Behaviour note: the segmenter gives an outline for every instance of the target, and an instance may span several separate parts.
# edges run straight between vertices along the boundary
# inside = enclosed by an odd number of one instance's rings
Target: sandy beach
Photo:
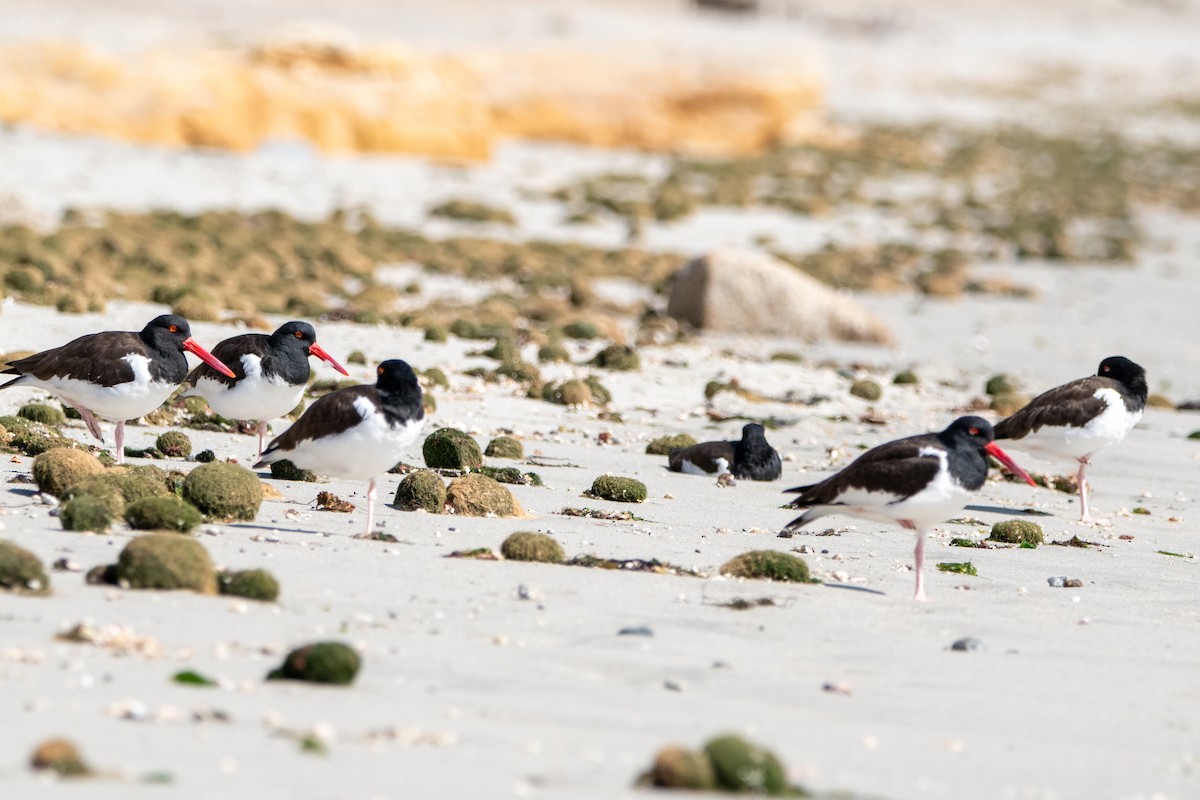
[[[401,511],[389,505],[401,475],[382,478],[375,520],[396,542],[362,540],[366,483],[329,478],[316,484],[265,479],[282,497],[265,501],[253,522],[205,522],[195,535],[222,568],[269,568],[283,587],[277,603],[85,584],[86,570],[111,562],[136,532],[121,524],[103,535],[63,531],[53,502],[27,481],[33,459],[16,453],[0,461],[0,537],[69,568],[53,571],[49,597],[0,596],[0,798],[607,798],[651,795],[634,784],[660,748],[736,732],[775,751],[793,781],[821,797],[1016,800],[1183,800],[1200,795],[1198,555],[1198,414],[1151,407],[1129,438],[1089,467],[1092,510],[1113,520],[1109,528],[1079,525],[1077,496],[990,478],[956,522],[937,527],[927,549],[929,603],[912,603],[912,534],[891,526],[832,516],[786,540],[774,534],[795,516],[781,490],[831,475],[868,446],[945,426],[981,398],[990,375],[1011,373],[1029,394],[1093,373],[1101,357],[1122,353],[1146,367],[1151,390],[1177,403],[1200,400],[1199,227],[1195,214],[1141,206],[1137,217],[1150,239],[1131,265],[1029,262],[979,264],[974,275],[1005,274],[1036,289],[1036,298],[853,291],[853,297],[894,331],[893,347],[710,333],[638,347],[641,369],[622,373],[585,364],[606,342],[568,340],[569,362],[538,365],[547,381],[597,375],[614,397],[606,408],[562,406],[527,397],[523,386],[464,374],[494,364],[476,340],[426,341],[421,328],[314,320],[322,347],[338,359],[363,351],[350,376],[369,384],[377,361],[394,357],[448,374],[425,428],[460,427],[482,445],[501,433],[522,439],[527,460],[487,462],[539,473],[545,486],[510,486],[526,518],[480,518]],[[1067,4],[1058,10],[973,3],[939,17],[918,3],[837,11],[816,3],[807,18],[719,19],[664,2],[647,9],[546,4],[454,22],[464,2],[431,11],[363,2],[348,6],[339,24],[386,39],[413,19],[412,39],[462,48],[494,34],[508,44],[541,35],[559,14],[580,37],[612,38],[639,19],[650,42],[676,32],[693,45],[811,47],[837,119],[952,116],[977,122],[1013,111],[1081,104],[1101,87],[1143,80],[1140,101],[1194,87],[1196,4]],[[525,141],[505,141],[486,163],[453,167],[412,156],[322,156],[291,142],[245,154],[170,149],[10,126],[0,130],[0,217],[51,229],[67,208],[137,212],[276,209],[310,220],[351,205],[437,238],[482,228],[427,216],[430,205],[465,194],[512,210],[518,224],[488,235],[620,247],[629,232],[616,220],[569,228],[540,193],[600,171],[662,172],[669,156]],[[751,248],[764,237],[797,250],[827,239],[882,236],[877,215],[802,218],[775,210],[703,208],[680,222],[652,222],[640,233],[642,247],[694,256],[728,244]],[[11,38],[45,38],[92,19],[92,43],[117,48],[215,36],[239,25],[235,5],[219,2],[211,20],[187,2],[171,17],[134,2],[103,24],[89,5],[53,2],[44,12],[0,0],[0,16],[12,12]],[[721,487],[712,478],[674,473],[645,447],[658,436],[687,432],[701,441],[736,437],[746,418],[779,421],[766,435],[784,457],[781,481]],[[71,314],[9,297],[0,306],[0,353],[44,349],[101,329],[136,330],[167,306],[111,299],[104,312]],[[701,574],[692,576],[447,557],[451,552],[498,546],[513,531],[550,532],[569,556],[660,560]],[[364,659],[357,681],[348,688],[263,680],[293,646],[329,639],[350,643]],[[794,552],[821,582],[801,585],[724,578],[718,568],[735,555],[760,548]],[[1078,71],[1069,102],[963,91],[1024,75],[1051,56]],[[81,781],[59,780],[27,768],[37,743],[58,736],[72,739],[101,775]],[[1015,517],[1042,524],[1048,543],[1035,549],[952,547],[955,536],[982,540],[993,523]],[[254,436],[187,430],[195,449],[251,464]],[[644,481],[649,498],[632,506],[582,495],[605,472]],[[254,5],[235,32],[248,38],[288,20],[277,8]],[[390,266],[429,282],[424,298],[475,292],[455,278]],[[79,623],[118,634],[108,647],[55,639]],[[194,323],[194,337],[207,348],[245,327],[222,321]],[[1075,470],[1004,445],[1023,467],[1055,476]],[[22,388],[0,392],[0,416],[46,394]],[[706,383],[733,380],[768,399],[705,394]],[[126,446],[148,448],[165,427],[130,425]],[[357,505],[349,515],[314,508],[322,489]],[[1200,142],[1194,118],[1149,133]],[[617,522],[562,514],[583,506],[635,515]],[[848,393],[862,376],[884,386],[875,403]],[[181,669],[214,678],[214,688],[172,682]],[[979,575],[942,574],[932,565],[967,560]],[[614,280],[612,296],[644,298],[647,288]],[[929,47],[948,36],[946,64],[930,67]],[[1125,132],[1146,136],[1150,125],[1132,114]],[[919,385],[893,385],[898,371],[915,371]],[[850,20],[887,34],[845,34]],[[131,460],[189,471],[195,462]],[[315,379],[337,377],[327,364],[312,360]],[[94,445],[79,420],[65,434]],[[1105,84],[1122,65],[1137,65],[1121,83]],[[419,439],[403,461],[423,466]],[[1090,547],[1055,546],[1076,536]]]

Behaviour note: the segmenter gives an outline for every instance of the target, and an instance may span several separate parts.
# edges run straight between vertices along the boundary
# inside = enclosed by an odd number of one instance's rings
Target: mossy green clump
[[[515,532],[507,537],[501,545],[500,550],[501,554],[505,559],[517,561],[532,561],[548,563],[562,563],[565,559],[565,554],[561,545],[550,535],[537,532]]]
[[[353,682],[361,666],[361,659],[354,649],[340,642],[321,642],[303,646],[290,652],[280,667],[267,674],[267,680],[293,680],[340,685],[347,685]]]
[[[206,449],[198,452],[195,456],[195,460],[199,463],[210,463],[216,460],[216,456],[214,451],[210,449]]]
[[[66,423],[66,416],[61,407],[39,402],[30,402],[21,406],[17,413],[19,417],[49,426],[60,426]]]
[[[0,417],[0,424],[7,430],[8,446],[28,456],[36,456],[56,448],[79,448],[79,443],[68,437],[64,436],[55,428],[17,416]]]
[[[552,343],[540,346],[537,355],[538,361],[542,363],[562,363],[570,360],[570,352],[560,344]]]
[[[510,211],[477,201],[465,199],[452,199],[433,207],[428,211],[429,215],[461,221],[485,223],[494,223],[511,226],[516,224],[516,219]]]
[[[522,442],[517,438],[510,436],[500,436],[491,440],[486,447],[484,455],[490,458],[521,459],[525,456]]]
[[[1035,546],[1044,543],[1044,535],[1041,526],[1034,522],[1026,520],[1013,519],[999,522],[993,525],[988,540],[1016,544],[1029,544]]]
[[[521,357],[520,349],[514,338],[508,336],[495,339],[492,346],[481,353],[482,356],[504,362],[519,361]]]
[[[598,338],[601,334],[598,328],[594,323],[583,321],[577,321],[566,324],[562,327],[562,334],[568,338],[582,340],[590,340]]]
[[[635,503],[644,502],[649,494],[645,484],[635,479],[626,477],[609,475],[602,475],[595,479],[588,493],[597,498],[618,502]]]
[[[75,448],[55,448],[38,455],[32,464],[32,476],[40,491],[60,498],[67,489],[88,477],[104,472],[104,466],[96,457],[81,449]]]
[[[60,507],[58,516],[64,530],[75,531],[104,532],[111,526],[123,508],[125,502],[117,495],[82,494],[67,500]]]
[[[643,780],[648,785],[660,788],[697,790],[711,790],[717,787],[712,763],[706,753],[693,751],[679,746],[669,746],[662,749],[657,753],[653,764]]]
[[[543,485],[540,476],[536,473],[522,473],[517,467],[494,467],[484,466],[477,468],[477,472],[492,478],[501,483],[520,485]]]
[[[284,459],[270,463],[270,471],[272,479],[306,482],[316,482],[317,478],[316,474],[312,471],[299,468],[292,461]]]
[[[1019,389],[1019,385],[1014,377],[1004,373],[994,375],[987,379],[984,390],[987,395],[992,396],[1016,393]]]
[[[849,389],[850,394],[872,402],[877,401],[883,396],[883,389],[879,383],[870,379],[861,379],[854,382]]]
[[[1029,403],[1029,398],[1018,393],[1002,393],[993,395],[988,407],[1002,417],[1008,416],[1018,411]]]
[[[50,581],[41,560],[33,553],[11,542],[0,541],[0,590],[10,591],[25,594],[45,594],[49,592]]]
[[[977,568],[970,562],[942,562],[937,564],[937,569],[942,572],[948,573],[961,574],[972,576],[978,576]]]
[[[240,597],[267,602],[273,602],[278,598],[280,591],[280,584],[270,571],[259,569],[228,572],[223,572],[218,575],[218,589],[220,594]]]
[[[728,734],[711,739],[703,748],[712,767],[717,787],[729,792],[774,795],[782,795],[790,791],[782,764],[772,752],[756,745],[737,735]]]
[[[659,437],[652,440],[645,449],[646,454],[657,455],[668,455],[671,450],[687,448],[699,443],[692,435],[685,433],[672,435]]]
[[[548,402],[570,406],[579,406],[590,405],[595,401],[590,387],[584,380],[572,379],[559,383],[547,383],[541,390],[542,399]]]
[[[117,583],[132,589],[191,590],[203,594],[217,594],[217,575],[209,554],[199,542],[191,538],[169,534],[150,534],[135,538],[126,545],[119,556],[116,569]]]
[[[162,433],[156,440],[155,448],[166,456],[173,458],[186,458],[192,454],[192,443],[189,437],[181,431],[173,430]]]
[[[637,352],[631,346],[620,344],[611,344],[597,353],[589,363],[602,368],[618,371],[632,371],[640,369],[640,358]]]
[[[1200,440],[1200,430],[1197,430],[1190,433],[1187,437],[1190,440]]]
[[[431,470],[418,470],[406,475],[397,488],[393,503],[399,509],[410,511],[422,510],[434,514],[444,513],[447,492],[446,487],[441,477]]]
[[[118,473],[117,483],[124,499],[127,503],[147,497],[159,497],[174,494],[174,485],[170,474],[164,470],[154,465],[140,465],[128,469],[122,473]]]
[[[910,370],[905,370],[895,374],[892,381],[894,385],[915,385],[919,384],[919,378],[916,373]]]
[[[93,770],[83,759],[76,746],[67,739],[55,738],[41,742],[34,750],[30,757],[30,767],[36,771],[50,771],[63,778],[72,778],[85,777],[93,774]]]
[[[494,515],[498,517],[523,516],[524,512],[520,505],[510,491],[493,479],[479,473],[471,473],[452,480],[447,489],[446,505],[456,513],[465,516],[485,516]]]
[[[465,432],[452,428],[441,428],[428,436],[423,444],[423,455],[427,466],[433,469],[464,469],[483,466],[483,454],[475,440]]]
[[[424,340],[429,342],[440,343],[448,342],[449,332],[444,326],[427,326],[424,331]]]
[[[350,364],[365,365],[367,362],[366,354],[360,350],[353,350],[346,358],[346,362]]]
[[[162,529],[180,532],[187,532],[197,527],[202,521],[202,516],[197,508],[177,496],[167,495],[159,497],[145,497],[127,504],[124,511],[124,519],[133,529],[142,530]]]
[[[591,394],[593,402],[600,405],[607,405],[612,399],[612,394],[600,381],[598,377],[594,375],[589,375],[584,381]]]
[[[803,583],[811,582],[808,565],[803,559],[790,554],[772,550],[758,550],[741,554],[728,561],[720,567],[719,573],[734,577]]]
[[[237,520],[254,520],[263,499],[262,487],[256,475],[246,468],[226,462],[213,462],[198,467],[189,474],[182,484],[181,492],[183,499],[191,503],[207,516],[215,518],[229,518]]]
[[[450,389],[450,384],[448,378],[444,371],[437,367],[432,367],[422,371],[419,374],[423,381],[429,385],[445,389]]]
[[[1146,407],[1157,408],[1168,410],[1174,410],[1176,407],[1175,403],[1165,395],[1158,393],[1151,393],[1146,400]]]

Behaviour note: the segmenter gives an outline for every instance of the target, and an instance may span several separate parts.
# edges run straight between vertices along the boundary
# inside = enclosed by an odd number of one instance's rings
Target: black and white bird
[[[405,450],[419,435],[424,419],[421,389],[413,369],[404,360],[390,359],[378,365],[376,384],[347,387],[317,398],[284,433],[271,441],[254,468],[261,468],[280,460],[290,460],[298,467],[326,476],[370,480],[367,495],[367,533],[372,531],[377,477],[399,462]]]
[[[104,441],[97,418],[115,422],[116,463],[124,462],[124,428],[126,420],[138,418],[157,409],[187,376],[189,367],[184,352],[191,352],[219,373],[234,374],[227,366],[192,339],[188,322],[181,317],[168,314],[154,318],[140,332],[110,331],[82,336],[62,346],[41,352],[9,363],[3,374],[18,374],[18,378],[1,385],[0,389],[17,386],[27,386],[45,389],[79,411],[91,434],[99,440]]]
[[[916,600],[924,602],[924,546],[928,528],[951,517],[965,505],[971,492],[978,490],[985,482],[989,466],[987,456],[991,455],[1032,485],[1034,481],[993,440],[993,428],[981,417],[967,416],[958,419],[942,432],[917,435],[889,442],[868,450],[841,471],[818,483],[786,490],[800,495],[790,506],[808,510],[787,525],[778,535],[791,536],[794,531],[823,516],[837,514],[899,525],[918,534],[915,549]]]
[[[1111,356],[1101,362],[1095,375],[1061,385],[1045,392],[995,426],[995,438],[1009,440],[1014,449],[1064,460],[1071,459],[1078,463],[1077,479],[1081,511],[1080,522],[1106,524],[1107,520],[1091,518],[1087,501],[1088,485],[1085,472],[1094,457],[1124,440],[1142,417],[1148,394],[1145,369],[1123,356]]]
[[[268,422],[290,412],[298,406],[311,373],[308,358],[314,356],[327,362],[344,375],[349,375],[346,369],[316,343],[316,331],[308,322],[290,321],[269,335],[256,333],[242,334],[219,342],[212,350],[212,354],[231,367],[234,374],[229,376],[205,364],[193,370],[186,381],[191,387],[183,396],[202,396],[215,413],[228,419],[254,421],[258,438],[257,458],[261,458]]]
[[[781,460],[777,451],[767,442],[763,425],[751,422],[743,427],[741,441],[716,441],[700,443],[686,448],[672,448],[668,454],[668,467],[671,471],[712,476],[731,474],[734,478],[761,481],[775,481],[781,476]]]

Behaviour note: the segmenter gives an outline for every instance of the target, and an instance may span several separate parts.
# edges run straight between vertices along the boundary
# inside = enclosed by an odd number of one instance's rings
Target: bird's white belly
[[[213,411],[224,418],[234,420],[271,420],[288,414],[301,402],[305,386],[293,386],[278,378],[265,379],[260,374],[248,375],[231,387],[208,377],[198,379],[191,394],[204,397]]]
[[[683,459],[680,464],[680,471],[683,473],[709,476],[714,474],[718,475],[729,472],[729,465],[726,459],[722,458],[718,458],[713,462],[717,469],[712,472],[706,470],[686,459]]]
[[[1107,402],[1106,410],[1083,426],[1045,426],[1021,439],[1006,441],[1005,445],[1013,449],[1055,457],[1076,459],[1094,456],[1120,443],[1136,425],[1143,415],[1141,410],[1133,412],[1128,411],[1118,393],[1111,389],[1105,388],[1097,390],[1096,395]]]
[[[416,440],[422,428],[423,420],[394,427],[388,425],[382,414],[372,414],[361,423],[341,433],[303,441],[292,451],[279,451],[278,456],[290,460],[299,467],[326,476],[354,479],[368,479],[384,473],[402,460],[406,448]]]
[[[148,360],[142,356],[126,356],[134,371],[134,380],[106,387],[79,379],[57,376],[44,381],[36,379],[28,381],[26,385],[36,385],[53,393],[70,405],[90,411],[97,417],[112,421],[119,421],[141,417],[159,408],[175,389],[177,385],[151,380],[148,368]]]

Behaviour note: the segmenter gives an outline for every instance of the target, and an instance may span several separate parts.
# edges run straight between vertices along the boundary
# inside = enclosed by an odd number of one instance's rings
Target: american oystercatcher
[[[1081,511],[1080,522],[1107,525],[1107,520],[1093,519],[1088,511],[1086,469],[1095,456],[1121,442],[1142,418],[1148,394],[1145,369],[1125,357],[1113,356],[1102,360],[1095,375],[1070,382],[1048,390],[995,426],[995,438],[1010,440],[1012,448],[1033,453],[1043,453],[1055,458],[1072,459],[1078,463],[1077,479]]]
[[[186,381],[192,386],[183,396],[202,396],[214,412],[227,419],[257,422],[258,446],[256,458],[261,458],[268,422],[286,414],[298,406],[310,376],[309,355],[326,361],[344,375],[349,375],[346,369],[317,344],[314,326],[302,321],[290,321],[270,335],[253,333],[236,336],[219,342],[212,350],[213,355],[230,366],[235,374],[231,377],[205,364],[195,367]]]
[[[140,417],[158,408],[187,376],[188,366],[184,351],[193,353],[216,370],[234,375],[228,367],[192,339],[188,322],[179,316],[169,314],[156,317],[140,332],[109,331],[82,336],[64,345],[11,362],[2,374],[18,374],[18,378],[1,385],[0,389],[16,386],[29,386],[44,389],[78,410],[93,436],[104,442],[97,418],[115,421],[116,463],[124,462],[124,428],[126,420]]]
[[[743,427],[741,441],[717,441],[701,443],[685,448],[673,448],[668,455],[668,468],[672,471],[694,474],[713,475],[732,474],[735,478],[759,481],[775,481],[781,476],[781,460],[777,451],[767,442],[763,425],[751,422]]]
[[[970,493],[980,488],[985,481],[988,469],[987,455],[993,456],[1033,486],[1033,481],[993,440],[993,427],[981,417],[967,416],[958,419],[942,432],[918,435],[889,442],[868,450],[841,471],[818,483],[786,490],[800,495],[790,506],[809,510],[788,524],[778,535],[785,537],[812,521],[826,515],[839,514],[863,519],[893,523],[918,534],[915,549],[916,600],[925,601],[923,569],[926,532],[929,527],[945,520],[963,507]]]
[[[405,450],[419,435],[424,419],[421,390],[413,369],[404,360],[390,359],[377,366],[377,383],[344,388],[320,397],[309,406],[298,420],[281,435],[271,441],[254,468],[261,468],[280,460],[289,459],[299,467],[326,476],[370,480],[367,496],[367,533],[372,530],[377,477],[400,461]]]

